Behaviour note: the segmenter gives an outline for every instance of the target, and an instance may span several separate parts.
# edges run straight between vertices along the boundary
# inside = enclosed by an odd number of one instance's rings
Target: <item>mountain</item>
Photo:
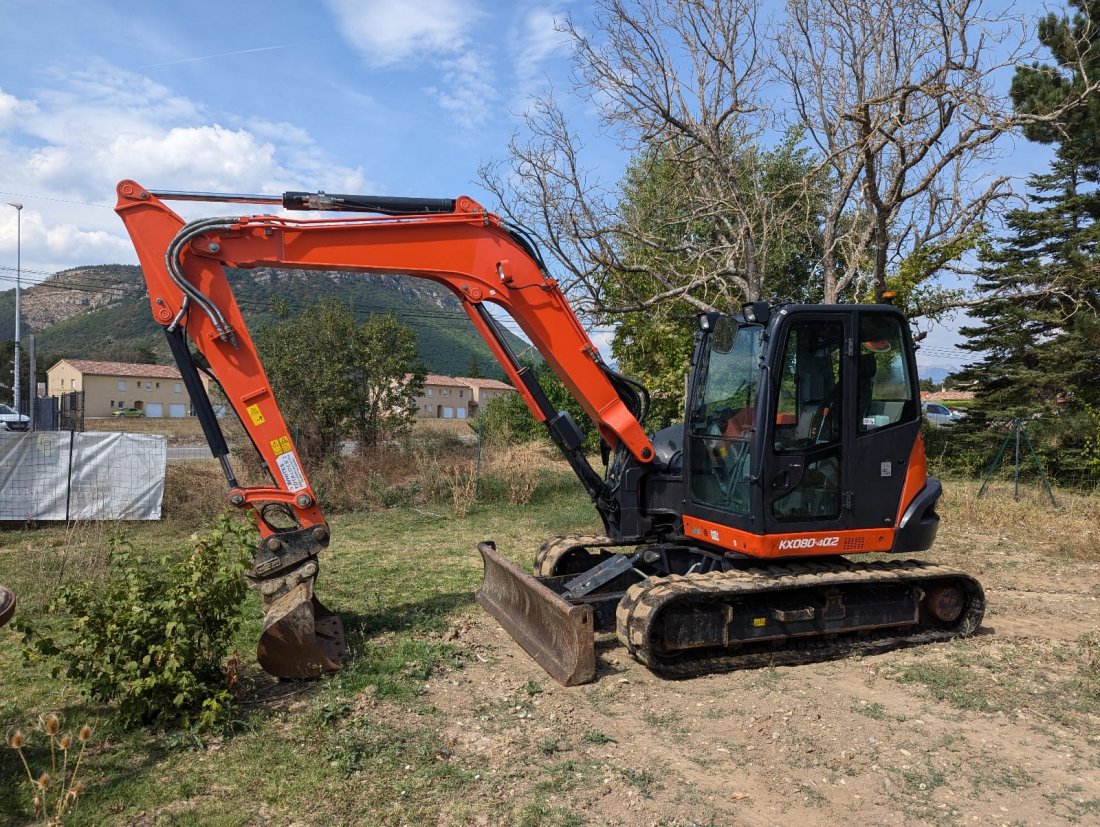
[[[420,359],[432,373],[466,376],[475,360],[486,377],[503,378],[501,369],[453,295],[446,288],[429,281],[401,276],[365,276],[360,274],[261,268],[226,272],[250,329],[275,321],[273,302],[284,300],[293,312],[330,295],[350,306],[360,321],[373,313],[390,313],[417,332]],[[140,267],[129,265],[99,265],[66,270],[22,291],[23,337],[35,332],[38,353],[52,357],[135,361],[152,353],[158,362],[171,362],[162,330],[153,320]],[[0,292],[0,340],[14,338],[14,290]],[[516,336],[506,333],[509,344],[518,354],[529,346]]]
[[[919,366],[919,375],[921,379],[929,379],[936,384],[941,384],[948,376],[957,371],[957,369],[949,367],[933,366]]]

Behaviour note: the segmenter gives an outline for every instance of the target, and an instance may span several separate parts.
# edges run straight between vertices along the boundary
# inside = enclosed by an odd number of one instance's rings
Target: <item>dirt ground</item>
[[[530,823],[634,825],[911,824],[1100,824],[1100,643],[1091,635],[1100,624],[1100,564],[1072,559],[995,532],[941,538],[934,560],[976,573],[986,587],[988,606],[984,628],[972,639],[810,665],[767,668],[682,681],[663,681],[632,660],[610,635],[597,640],[598,679],[591,685],[568,689],[556,685],[487,615],[469,614],[450,631],[449,640],[475,654],[468,666],[431,679],[420,699],[446,723],[440,733],[451,754],[436,758],[484,768],[498,799],[489,810],[532,799],[550,816]],[[402,713],[368,701],[369,715]],[[468,802],[474,823],[491,824],[489,816],[477,817],[477,802]]]

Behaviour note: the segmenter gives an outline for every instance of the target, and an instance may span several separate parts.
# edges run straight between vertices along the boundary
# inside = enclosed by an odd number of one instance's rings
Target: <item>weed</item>
[[[902,683],[917,683],[925,685],[935,699],[947,702],[961,709],[977,711],[995,711],[997,708],[984,690],[984,683],[976,679],[975,674],[969,669],[956,664],[919,662],[903,666],[893,678]]]
[[[800,792],[804,797],[805,803],[810,806],[821,807],[827,802],[826,796],[813,786],[805,784],[800,784],[798,788]]]
[[[568,791],[577,787],[586,779],[590,779],[597,776],[598,764],[594,763],[569,759],[544,768],[547,777],[539,781],[535,786],[534,790],[537,796]]]
[[[851,707],[853,711],[864,715],[874,720],[887,720],[887,716],[884,705],[878,702],[871,702],[859,701],[861,702],[855,703]]]
[[[616,743],[615,739],[595,729],[589,729],[583,734],[583,738],[586,742],[594,744],[599,744]]]
[[[523,691],[529,696],[533,697],[540,694],[544,691],[542,685],[533,680],[528,680],[525,685]]]
[[[540,795],[518,812],[514,823],[519,827],[583,827],[585,820],[578,815],[562,808],[554,807],[548,804],[544,797]]]
[[[48,738],[50,754],[49,770],[41,773],[36,778],[27,759],[25,748],[27,744],[26,738],[22,731],[16,730],[8,737],[8,745],[16,751],[22,764],[32,799],[33,817],[48,825],[59,825],[76,806],[85,789],[80,777],[81,764],[91,733],[90,727],[86,724],[81,727],[75,736],[60,734],[60,719],[53,713],[40,718],[40,729]],[[76,753],[70,768],[71,753],[74,749]]]
[[[652,790],[656,785],[656,776],[647,771],[630,768],[620,768],[619,771],[627,783],[637,788],[644,797],[650,798],[652,794]]]
[[[123,540],[112,541],[109,576],[102,584],[79,582],[61,588],[48,608],[58,619],[35,622],[23,618],[17,627],[23,632],[28,661],[43,657],[55,658],[54,675],[63,672],[80,684],[85,692],[97,700],[117,703],[120,721],[125,725],[156,723],[160,725],[207,728],[227,724],[231,717],[237,660],[235,653],[227,658],[233,636],[240,623],[240,606],[246,591],[241,577],[255,541],[255,529],[223,516],[215,527],[197,541],[190,556],[174,565],[166,556],[152,562]]]
[[[662,714],[651,712],[645,712],[643,715],[644,722],[653,727],[663,729],[675,731],[681,728],[682,717],[678,712],[670,711]]]
[[[562,750],[563,741],[560,737],[549,736],[539,740],[537,747],[539,752],[547,756],[553,755],[557,752]]]
[[[929,791],[946,784],[946,777],[929,763],[924,769],[908,768],[903,768],[896,771],[911,788],[922,791]]]

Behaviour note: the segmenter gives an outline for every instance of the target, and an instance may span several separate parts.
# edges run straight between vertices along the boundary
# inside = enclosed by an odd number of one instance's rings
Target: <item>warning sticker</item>
[[[277,456],[291,451],[291,444],[288,436],[285,435],[270,441],[270,445],[273,452]]]
[[[300,466],[293,452],[289,451],[278,456],[276,461],[288,489],[293,493],[301,490],[307,487],[304,475]]]
[[[247,407],[247,412],[253,424],[258,425],[264,424],[265,419],[258,404],[255,404]]]

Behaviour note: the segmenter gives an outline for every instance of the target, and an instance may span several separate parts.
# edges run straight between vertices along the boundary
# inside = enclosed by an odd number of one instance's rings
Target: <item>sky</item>
[[[582,0],[265,0],[142,2],[136,0],[0,0],[0,290],[15,286],[17,211],[3,202],[21,202],[21,267],[25,284],[68,267],[105,263],[137,263],[133,248],[113,210],[115,183],[129,177],[152,189],[274,194],[289,190],[442,197],[467,194],[491,207],[493,202],[476,181],[479,165],[506,157],[507,144],[532,96],[552,86],[572,125],[585,135],[587,165],[605,182],[619,179],[627,158],[601,131],[590,107],[571,93],[568,47],[554,23],[568,13],[583,27],[590,5]],[[968,358],[955,349],[959,338],[943,327],[932,332],[919,359],[921,366],[962,364]],[[1038,170],[1032,149],[1009,147],[1009,163],[1018,176]],[[213,213],[210,205],[173,204],[187,218]],[[609,330],[593,331],[605,353]]]

